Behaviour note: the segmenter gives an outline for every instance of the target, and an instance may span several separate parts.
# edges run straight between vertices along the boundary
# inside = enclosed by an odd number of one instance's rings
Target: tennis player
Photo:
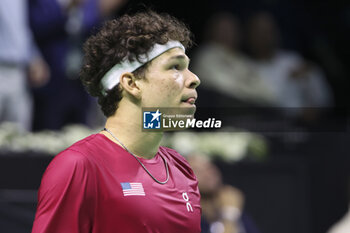
[[[107,119],[104,130],[88,137],[74,144],[56,156],[45,171],[38,194],[38,205],[32,232],[37,233],[188,233],[199,233],[201,209],[197,179],[186,160],[174,150],[160,146],[162,132],[143,132],[141,121],[142,107],[183,107],[195,109],[195,102],[197,97],[196,88],[200,83],[199,78],[188,69],[189,60],[184,50],[191,45],[190,32],[183,23],[168,15],[148,11],[132,15],[125,15],[115,20],[108,21],[97,34],[89,38],[85,45],[85,59],[81,74],[81,80],[90,94],[96,97]]]

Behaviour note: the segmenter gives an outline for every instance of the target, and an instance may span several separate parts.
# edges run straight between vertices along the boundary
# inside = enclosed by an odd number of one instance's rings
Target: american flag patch
[[[123,195],[126,196],[145,196],[145,194],[142,183],[135,183],[123,182],[125,183],[120,183],[123,191]]]

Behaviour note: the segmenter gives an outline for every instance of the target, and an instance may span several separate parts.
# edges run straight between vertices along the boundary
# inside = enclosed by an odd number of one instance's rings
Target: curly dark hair
[[[191,33],[184,23],[173,17],[164,13],[160,14],[148,9],[147,11],[137,13],[133,15],[124,15],[119,18],[105,22],[105,23],[96,35],[91,36],[84,44],[84,63],[80,73],[80,78],[88,93],[93,96],[98,98],[98,102],[103,112],[106,117],[112,116],[118,108],[118,104],[122,97],[121,92],[121,88],[119,84],[111,90],[107,91],[106,97],[102,93],[102,87],[100,83],[103,76],[116,64],[122,61],[122,59],[128,56],[129,61],[139,60],[140,55],[147,53],[155,43],[164,44],[171,40],[175,40],[181,42],[186,49],[192,45]],[[144,78],[147,67],[149,63],[147,63],[132,73],[138,78]]]

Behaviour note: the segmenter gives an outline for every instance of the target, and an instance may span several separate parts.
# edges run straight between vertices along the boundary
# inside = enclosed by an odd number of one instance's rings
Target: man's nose
[[[197,75],[192,72],[189,70],[188,69],[186,76],[187,76],[186,85],[187,87],[195,89],[196,88],[200,85],[200,80]]]

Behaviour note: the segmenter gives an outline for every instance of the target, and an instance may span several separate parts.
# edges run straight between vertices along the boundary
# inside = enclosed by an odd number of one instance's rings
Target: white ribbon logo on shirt
[[[189,201],[189,198],[187,192],[186,192],[182,193],[183,200],[184,199],[186,202],[186,207],[188,212],[193,212],[193,209]]]

